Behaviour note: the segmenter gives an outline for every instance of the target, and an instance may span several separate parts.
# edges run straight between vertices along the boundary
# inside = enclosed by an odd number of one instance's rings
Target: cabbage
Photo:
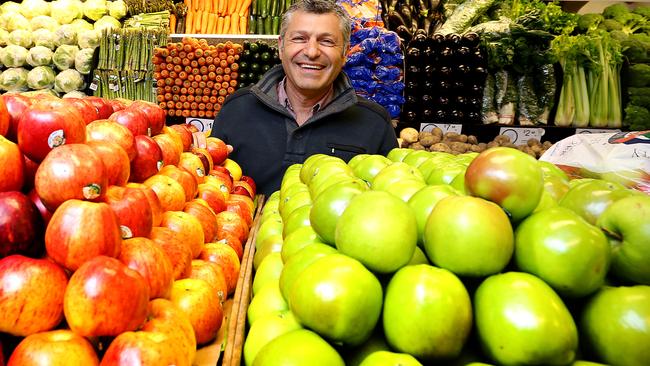
[[[9,32],[3,29],[0,29],[0,46],[4,46],[8,44],[7,43],[9,36]]]
[[[0,5],[0,13],[4,14],[5,13],[20,13],[20,4],[16,3],[18,2],[9,1]]]
[[[90,73],[93,63],[94,48],[85,48],[78,51],[75,56],[75,69],[81,73],[81,74],[86,75]]]
[[[34,41],[35,46],[43,46],[48,48],[54,50],[56,46],[54,33],[46,29],[38,29],[32,33],[32,37]]]
[[[21,91],[26,90],[27,79],[28,71],[21,67],[19,68],[10,68],[4,71],[0,77],[0,89],[7,91]]]
[[[78,90],[74,90],[72,91],[67,93],[62,96],[61,98],[83,98],[87,96],[84,92]]]
[[[92,30],[88,31],[85,31],[78,33],[78,44],[80,48],[95,48],[99,46],[101,36],[101,32],[96,30]]]
[[[43,29],[47,29],[51,31],[55,31],[60,25],[57,20],[49,16],[42,15],[33,18],[30,20],[31,30]]]
[[[108,2],[107,6],[108,8],[109,15],[119,20],[126,16],[127,12],[127,7],[123,0],[118,0],[116,1]]]
[[[32,40],[32,35],[30,31],[24,30],[15,30],[11,32],[7,41],[8,45],[17,45],[22,47],[27,48],[31,47],[33,43]]]
[[[27,57],[28,53],[27,49],[23,47],[15,45],[9,45],[3,49],[2,59],[1,60],[5,67],[20,67],[24,65]]]
[[[75,19],[83,17],[83,4],[78,0],[58,0],[51,3],[51,16],[57,20],[61,24],[69,24]]]
[[[70,68],[74,65],[76,54],[79,50],[78,46],[74,45],[60,45],[55,51],[52,57],[52,61],[59,70],[65,70]]]
[[[84,83],[83,76],[76,70],[72,69],[68,69],[61,72],[55,78],[55,90],[58,92],[66,93],[70,92],[74,90],[79,90],[83,89]]]
[[[77,45],[77,33],[76,29],[73,25],[69,24],[64,24],[59,27],[54,33],[56,45]]]
[[[121,23],[116,19],[110,16],[104,16],[94,23],[94,29],[97,30],[101,31],[108,28],[120,29],[121,27]]]
[[[20,6],[20,13],[26,17],[30,19],[37,16],[46,15],[50,15],[50,3],[43,0],[23,0]]]
[[[35,46],[29,50],[28,57],[27,55],[26,61],[29,65],[34,66],[43,66],[50,65],[52,61],[53,52],[49,48],[42,46]]]
[[[0,27],[10,32],[11,32],[17,29],[21,29],[30,30],[31,26],[29,20],[22,15],[18,13],[3,13],[0,17]]]
[[[76,19],[71,23],[70,23],[77,31],[78,34],[82,31],[89,30],[93,30],[94,28],[92,24],[87,21],[83,19]]]
[[[106,0],[86,0],[83,6],[84,15],[91,20],[95,21],[99,19],[107,13],[107,7]]]
[[[54,84],[55,77],[55,73],[50,66],[38,66],[29,71],[27,77],[27,84],[30,89],[40,90],[41,89],[52,88]]]

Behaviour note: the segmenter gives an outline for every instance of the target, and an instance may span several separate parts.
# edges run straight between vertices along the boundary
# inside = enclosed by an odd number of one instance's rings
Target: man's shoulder
[[[251,90],[251,86],[246,86],[248,87],[241,88],[237,90],[232,94],[228,96],[224,102],[224,106],[231,103],[238,101],[244,100],[249,97],[255,97]]]
[[[390,121],[390,116],[387,110],[376,102],[360,96],[357,96],[357,102],[355,106],[365,111],[366,113],[373,114],[385,121]]]

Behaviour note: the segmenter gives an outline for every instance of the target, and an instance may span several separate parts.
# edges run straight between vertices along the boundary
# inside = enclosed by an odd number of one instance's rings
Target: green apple
[[[400,162],[412,151],[414,151],[412,149],[404,148],[392,148],[388,153],[386,157],[390,160],[394,162]]]
[[[534,211],[538,204],[542,194],[544,182],[542,170],[536,159],[525,153],[513,148],[501,147],[495,147],[486,150],[479,154],[469,165],[465,174],[465,180],[466,190],[468,194],[486,199],[496,203],[500,206],[509,214],[513,221],[518,222]]]
[[[319,164],[326,161],[332,161],[338,158],[328,155],[322,154],[315,154],[308,157],[302,164],[299,174],[300,179],[304,184],[309,184],[310,180],[313,175],[315,167]]]
[[[416,246],[414,253],[411,259],[407,265],[426,264],[430,264],[430,263],[424,252],[420,247]]]
[[[411,355],[404,353],[398,353],[387,351],[376,351],[368,356],[361,362],[360,366],[422,366],[422,364],[415,358]]]
[[[287,236],[284,240],[281,252],[281,257],[284,262],[288,261],[290,257],[301,249],[309,245],[316,243],[323,243],[321,239],[311,226],[306,226],[297,229]]]
[[[247,319],[249,324],[252,325],[259,319],[268,315],[280,313],[288,310],[289,306],[280,292],[278,281],[272,281],[263,286],[251,300],[247,310]]]
[[[430,152],[425,150],[414,150],[407,154],[402,161],[403,162],[416,168],[432,156]]]
[[[308,184],[311,192],[319,185],[335,176],[341,175],[354,176],[352,168],[349,167],[346,162],[339,158],[330,157],[332,158],[327,160],[323,159],[318,161],[313,167],[313,172]]]
[[[367,154],[363,153],[365,154],[358,154],[353,157],[349,160],[347,164],[353,169],[362,161],[366,159],[367,157],[371,156],[371,154]]]
[[[274,214],[269,216],[268,216],[266,220],[260,224],[256,237],[256,249],[260,250],[259,249],[262,243],[269,237],[275,235],[282,235],[283,230],[284,226],[281,216],[278,214]]]
[[[280,186],[280,192],[282,193],[286,188],[298,183],[302,183],[300,177],[300,172],[303,164],[293,164],[286,169],[282,178]]]
[[[382,190],[391,194],[405,202],[408,202],[411,197],[417,192],[428,185],[424,182],[416,179],[405,179],[397,181]]]
[[[425,252],[434,265],[447,269],[460,276],[479,277],[490,275],[502,271],[511,259],[514,246],[513,231],[510,221],[502,209],[494,203],[477,197],[467,196],[456,196],[450,195],[437,203],[431,212],[425,225],[423,235]]]
[[[451,183],[456,176],[466,171],[466,166],[454,161],[450,161],[440,165],[436,168],[430,171],[430,172],[426,179],[426,183],[430,185],[446,185]]]
[[[388,166],[394,162],[385,157],[381,155],[370,155],[370,156],[357,164],[353,169],[354,174],[359,178],[371,184],[376,175],[384,168]]]
[[[425,178],[429,176],[430,172],[439,166],[454,160],[455,159],[454,155],[448,153],[440,152],[430,152],[430,157],[417,167]]]
[[[560,201],[569,190],[569,183],[561,177],[554,175],[544,175],[544,191],[548,193],[556,201]]]
[[[273,200],[267,200],[265,203],[261,213],[261,221],[265,221],[268,216],[278,213],[279,215],[279,191],[275,191],[278,192],[278,194],[274,197],[277,197]]]
[[[418,169],[402,162],[396,162],[383,168],[374,178],[370,187],[374,190],[386,190],[391,185],[398,181],[406,179],[415,179],[424,182],[424,179]]]
[[[417,224],[418,234],[418,244],[422,245],[424,241],[423,240],[424,227],[429,216],[436,204],[443,198],[453,195],[458,195],[458,193],[455,189],[448,185],[433,185],[431,186],[427,186],[418,191],[409,199],[408,203],[415,215]]]
[[[387,287],[382,317],[385,336],[390,346],[397,351],[410,354],[420,359],[432,360],[437,359],[449,359],[457,357],[460,353],[472,327],[472,306],[470,297],[462,282],[451,271],[423,264],[406,266],[394,274]]]
[[[591,224],[596,224],[598,218],[609,205],[618,200],[627,196],[632,195],[632,192],[619,184],[596,179],[593,179],[580,183],[570,188],[559,202],[560,206],[568,208],[572,210],[584,218]]]
[[[519,224],[515,232],[515,259],[518,267],[523,271],[534,274],[543,280],[562,296],[573,297],[581,297],[592,293],[597,290],[603,285],[609,268],[610,258],[610,249],[608,241],[600,229],[590,224],[577,214],[569,209],[561,207],[555,207],[532,214]]]
[[[272,314],[259,318],[249,329],[244,343],[243,350],[245,365],[252,365],[253,361],[262,347],[274,339],[291,331],[301,329],[302,327],[293,314],[289,311],[286,311],[278,313]]]
[[[368,184],[363,180],[352,175],[339,175],[330,178],[329,180],[325,181],[317,186],[314,186],[313,190],[311,191],[313,199],[317,198],[325,191],[332,186],[340,184],[347,184],[368,188]]]
[[[368,189],[367,185],[359,183],[358,181],[343,181],[330,186],[315,198],[310,213],[310,222],[313,228],[323,240],[327,244],[334,245],[335,239],[335,229],[340,216],[347,207],[352,198]]]
[[[346,348],[343,356],[347,366],[359,366],[363,360],[371,354],[378,351],[391,351],[380,329],[376,329],[375,331],[368,340],[359,346],[351,348]]]
[[[533,214],[538,212],[558,206],[558,203],[547,190],[544,190],[541,197],[539,202],[538,205],[533,212]]]
[[[455,156],[455,160],[458,162],[467,166],[468,165],[480,154],[476,152],[467,152]]]
[[[345,366],[344,361],[335,349],[317,334],[309,330],[303,329],[298,329],[284,334],[276,338],[268,343],[259,350],[252,366],[279,366],[283,365],[290,366],[306,365],[315,366]]]
[[[455,189],[462,195],[466,195],[465,182],[465,178],[466,168],[462,170],[452,179],[452,180],[449,185]]]
[[[358,261],[342,254],[334,253],[320,258],[305,268],[295,280],[289,291],[289,305],[291,310],[301,323],[333,342],[351,346],[359,345],[368,339],[376,325],[381,312],[383,293],[379,280]]]
[[[634,195],[619,200],[611,204],[600,216],[597,224],[609,237],[613,244],[612,253],[612,272],[621,278],[640,284],[650,285],[650,196],[644,195]]]
[[[578,332],[572,316],[558,295],[544,281],[533,275],[521,272],[508,272],[491,276],[481,283],[475,293],[474,304],[476,327],[480,341],[486,353],[499,364],[510,365],[566,365],[572,362],[576,355],[578,344]]]
[[[252,293],[253,295],[257,294],[262,287],[271,282],[279,282],[280,275],[283,267],[283,262],[280,253],[276,252],[266,256],[259,266],[255,273],[252,286]]]
[[[306,226],[310,226],[310,219],[309,217],[312,206],[312,204],[308,204],[294,209],[289,216],[283,222],[283,227],[282,234],[285,239],[291,233],[297,229]]]
[[[571,366],[607,366],[607,365],[600,363],[579,360],[572,363]]]
[[[299,194],[309,193],[308,186],[301,182],[297,182],[285,188],[280,190],[280,199],[278,203],[278,210],[282,216],[283,215],[284,205],[295,196]]]
[[[306,205],[312,205],[312,200],[311,195],[309,191],[300,191],[285,199],[281,205],[280,209],[280,213],[284,222],[286,222],[289,216],[297,209]]]
[[[336,249],[328,245],[320,243],[313,243],[299,250],[287,260],[284,264],[279,280],[280,291],[285,299],[288,300],[289,296],[289,291],[295,281],[300,275],[302,271],[315,261],[320,258],[330,254],[337,253]]]
[[[550,176],[555,176],[568,183],[569,182],[569,178],[565,172],[560,168],[556,165],[547,161],[539,160],[538,159],[538,163],[545,177]]]
[[[336,226],[335,237],[335,245],[340,252],[358,260],[374,273],[392,273],[408,263],[412,257],[417,241],[417,223],[414,213],[404,201],[388,193],[379,191],[366,191],[357,195],[352,199],[340,218]]]
[[[581,322],[581,329],[585,341],[594,351],[603,363],[622,366],[643,365],[650,365],[650,286],[637,285],[630,287],[604,287],[590,299],[582,313]]]
[[[283,244],[283,239],[281,234],[275,234],[271,235],[264,239],[264,241],[260,242],[256,245],[256,249],[253,260],[254,269],[258,268],[264,258],[271,253],[277,252],[281,252]]]

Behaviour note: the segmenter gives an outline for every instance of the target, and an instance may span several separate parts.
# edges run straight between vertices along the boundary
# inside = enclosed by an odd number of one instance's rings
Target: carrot
[[[203,12],[200,10],[195,13],[195,15],[193,33],[199,34],[201,30],[202,14]]]
[[[187,33],[192,33],[194,28],[194,13],[189,7],[186,16],[186,23],[185,28]]]
[[[219,15],[224,15],[226,10],[226,1],[228,0],[218,0],[218,11]]]
[[[248,25],[248,16],[240,16],[239,27],[239,34],[245,34],[247,33]]]
[[[174,34],[175,33],[176,25],[176,17],[174,13],[170,14],[169,23],[169,28],[170,34]]]
[[[205,0],[197,0],[198,4],[198,10],[206,11],[205,6]]]
[[[226,15],[225,17],[224,15],[223,33],[226,34],[229,32],[230,28],[230,16]]]
[[[231,18],[230,23],[230,32],[228,33],[235,34],[239,34],[239,17],[238,13],[234,12],[233,12],[230,17]]]
[[[210,0],[212,3],[212,12],[216,14],[218,14],[219,10],[219,0]]]
[[[200,10],[202,9],[199,9],[199,0],[192,0],[193,10],[196,12]]]
[[[209,13],[206,11],[202,11],[201,29],[201,33],[203,34],[207,34],[209,33],[208,28],[208,17]]]
[[[207,12],[212,12],[212,0],[204,0],[204,10]]]
[[[207,33],[212,34],[214,34],[216,29],[215,26],[216,21],[215,19],[216,15],[212,13],[209,13],[208,23],[207,28]]]
[[[249,8],[251,4],[252,0],[243,0],[239,2],[239,7],[237,10],[238,14],[243,17],[243,16],[247,15],[245,13]]]
[[[223,33],[224,17],[220,16],[217,21],[217,34],[221,34]]]

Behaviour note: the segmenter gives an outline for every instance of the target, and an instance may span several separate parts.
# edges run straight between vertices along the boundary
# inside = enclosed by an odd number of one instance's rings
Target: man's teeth
[[[320,70],[324,67],[315,65],[310,65],[302,64],[301,67],[303,68],[316,70]]]

